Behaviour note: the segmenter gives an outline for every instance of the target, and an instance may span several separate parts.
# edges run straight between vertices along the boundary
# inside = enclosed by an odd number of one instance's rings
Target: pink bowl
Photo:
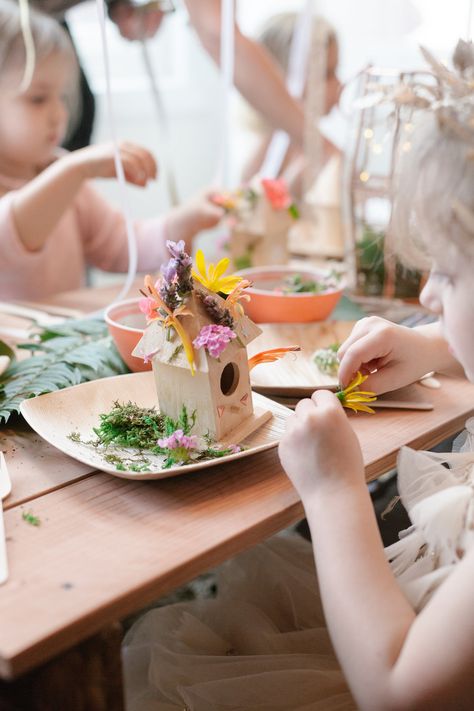
[[[113,304],[106,309],[104,317],[109,331],[122,358],[132,372],[138,372],[151,370],[151,363],[145,363],[142,358],[138,358],[131,355],[132,352],[142,336],[146,325],[146,320],[145,316],[139,309],[139,304],[140,298],[133,298]]]
[[[295,323],[319,321],[325,320],[331,313],[342,296],[344,286],[342,282],[338,287],[329,289],[321,293],[281,293],[278,287],[282,287],[285,279],[293,275],[300,275],[303,280],[319,280],[328,275],[326,271],[308,267],[300,269],[292,267],[257,267],[238,271],[239,275],[251,281],[253,285],[245,290],[251,298],[249,302],[242,302],[247,315],[256,323]]]

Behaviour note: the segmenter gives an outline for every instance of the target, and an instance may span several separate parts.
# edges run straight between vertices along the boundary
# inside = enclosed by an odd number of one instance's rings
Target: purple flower
[[[192,460],[191,453],[199,448],[198,439],[197,435],[186,436],[182,429],[178,429],[169,436],[167,437],[158,439],[157,442],[158,446],[168,451],[168,457],[170,462],[177,463],[187,463]]]
[[[170,283],[176,279],[178,270],[179,262],[176,258],[171,258],[166,265],[162,265],[160,270],[162,275],[165,282]]]
[[[157,443],[159,447],[173,450],[178,449],[193,450],[198,448],[198,437],[195,435],[185,435],[182,429],[178,429],[169,436],[164,438],[158,439]]]
[[[171,255],[176,259],[179,259],[184,252],[185,248],[185,244],[184,240],[181,240],[177,243],[168,239],[166,242],[166,246]]]
[[[204,347],[212,357],[219,358],[220,354],[224,351],[228,343],[232,340],[236,338],[236,334],[229,327],[216,324],[211,324],[203,327],[197,337],[194,339],[193,344],[196,348]]]

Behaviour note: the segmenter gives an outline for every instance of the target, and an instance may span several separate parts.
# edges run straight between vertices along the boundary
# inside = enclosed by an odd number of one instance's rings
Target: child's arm
[[[474,696],[474,617],[471,612],[474,587],[474,555],[472,551],[417,617],[399,587],[386,561],[370,497],[365,483],[363,462],[359,443],[337,398],[329,391],[316,391],[311,400],[300,401],[278,449],[282,463],[302,499],[311,531],[322,599],[329,630],[337,655],[359,708],[380,711],[451,709],[459,711],[471,709]]]
[[[210,193],[203,193],[183,204],[170,210],[158,217],[136,220],[134,225],[137,241],[138,261],[137,265],[138,271],[155,271],[170,258],[166,246],[166,240],[176,241],[185,240],[186,251],[191,251],[193,238],[200,231],[214,226],[223,218],[224,210],[210,202]],[[126,226],[123,213],[107,202],[92,185],[88,184],[83,186],[75,203],[75,212],[77,216],[85,256],[87,263],[106,271],[123,272],[128,269],[128,252]]]
[[[448,349],[448,345],[442,335],[438,323],[412,328],[401,326],[377,317],[367,317],[357,322],[350,335],[337,351],[340,362],[339,372],[340,384],[347,385],[358,370],[370,376],[364,384],[364,390],[371,390],[379,394],[402,387],[417,380],[429,371],[446,372],[462,375],[463,371]]]
[[[65,212],[70,206],[84,182],[91,178],[110,178],[116,176],[113,145],[101,145],[88,147],[66,155],[60,158],[25,186],[18,190],[12,204],[13,218],[20,240],[28,251],[37,251],[41,249]],[[144,187],[149,179],[156,178],[157,168],[153,156],[145,149],[130,143],[121,143],[120,150],[126,181]]]
[[[235,24],[235,83],[238,89],[249,102],[253,106],[266,117],[271,124],[286,131],[299,146],[303,145],[304,122],[304,109],[287,91],[284,78],[277,64],[263,46],[241,33],[239,27]],[[220,60],[220,50],[221,30],[220,25],[221,5],[220,0],[184,0],[192,23],[195,28],[204,47],[218,64]]]

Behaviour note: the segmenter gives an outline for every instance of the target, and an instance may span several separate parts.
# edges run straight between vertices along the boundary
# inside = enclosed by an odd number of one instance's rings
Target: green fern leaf
[[[21,402],[25,399],[95,379],[129,372],[121,359],[107,331],[104,321],[80,319],[68,321],[42,331],[37,344],[19,344],[31,352],[30,357],[12,364],[0,377],[0,423],[8,421],[12,413],[18,413]]]

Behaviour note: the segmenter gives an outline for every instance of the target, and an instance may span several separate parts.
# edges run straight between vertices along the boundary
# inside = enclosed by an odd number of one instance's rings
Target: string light
[[[379,155],[381,154],[383,150],[382,145],[378,143],[374,143],[372,146],[372,150],[374,154]]]
[[[402,145],[402,149],[405,153],[410,151],[412,146],[411,142],[409,141],[405,141]]]
[[[361,171],[360,175],[359,173],[359,178],[361,182],[366,183],[370,178],[370,174],[366,171]]]
[[[372,128],[366,128],[364,131],[364,137],[368,140],[373,138],[374,134],[374,132]]]

